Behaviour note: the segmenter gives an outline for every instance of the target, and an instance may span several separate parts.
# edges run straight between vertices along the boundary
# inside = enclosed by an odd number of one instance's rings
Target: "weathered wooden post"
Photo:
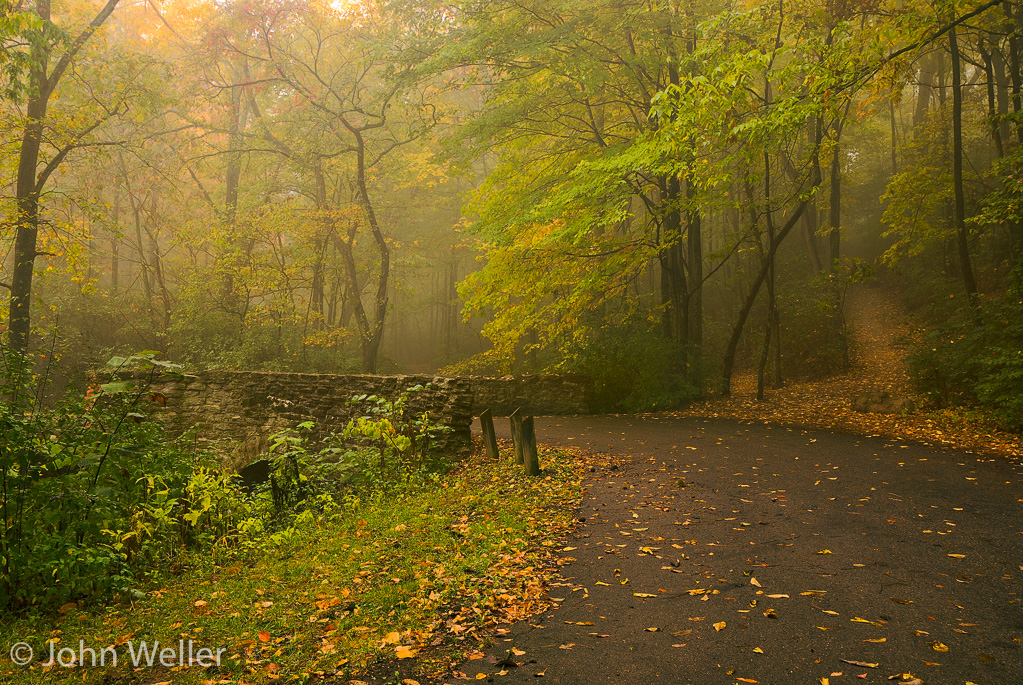
[[[509,417],[513,446],[514,456],[516,464],[524,464],[521,431],[522,430],[521,421],[522,421],[521,408],[516,408]]]
[[[540,475],[540,468],[535,434],[534,421],[532,415],[527,415],[520,420],[520,435],[526,476],[536,476]]]
[[[498,447],[496,437],[496,433],[491,410],[487,409],[481,413],[479,418],[481,425],[486,458],[496,460],[498,457]]]

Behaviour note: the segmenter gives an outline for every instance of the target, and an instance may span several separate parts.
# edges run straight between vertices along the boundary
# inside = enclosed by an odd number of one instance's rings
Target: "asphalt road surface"
[[[909,673],[927,683],[1023,683],[1021,576],[1023,560],[1023,492],[1019,462],[928,448],[896,440],[730,421],[626,416],[538,417],[537,440],[548,445],[568,445],[627,458],[618,469],[604,468],[587,474],[578,530],[561,550],[563,584],[552,588],[556,609],[502,629],[486,648],[486,657],[461,664],[455,674],[496,683],[755,683],[796,684],[888,683],[894,674]],[[507,436],[507,420],[497,419],[499,435]]]

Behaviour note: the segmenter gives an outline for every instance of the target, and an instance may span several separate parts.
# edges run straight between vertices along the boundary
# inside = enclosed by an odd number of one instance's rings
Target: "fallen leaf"
[[[824,549],[819,551],[815,554],[822,554],[820,555],[827,554],[832,554],[832,551],[829,549]]]
[[[745,678],[741,677],[737,677],[736,680],[741,682],[748,683],[754,683],[752,684],[758,683],[758,681],[753,679]]]
[[[821,677],[819,680],[820,685],[830,685],[830,681],[829,678],[825,677]]]
[[[762,654],[764,654],[764,651],[759,647],[755,647],[752,651],[755,653]]]
[[[840,658],[839,660],[845,663],[861,667],[874,669],[880,665],[877,663],[871,663],[853,660],[843,659]]]
[[[864,640],[865,642],[876,643],[882,643],[886,642],[886,638],[880,638],[876,639],[868,639]]]
[[[513,655],[517,656],[521,656],[526,654],[526,651],[518,649],[519,648],[512,647],[510,651]]]
[[[716,631],[720,631],[724,629],[726,626],[726,622],[722,621],[720,622],[714,623],[713,626],[714,627]]]
[[[268,642],[271,638],[270,634],[265,631],[260,631],[258,634],[258,639],[262,642]]]
[[[543,669],[545,670],[535,673],[534,672],[534,677],[544,677],[547,669]]]
[[[849,620],[852,622],[863,623],[874,625],[879,627],[883,627],[882,623],[859,617],[855,617]]]
[[[486,679],[488,677],[487,673],[483,672],[481,672],[476,674],[475,679],[480,680]]]
[[[649,627],[644,629],[647,632],[659,632],[661,628],[655,627]]]
[[[569,546],[562,548],[561,552],[562,551],[565,552],[577,550],[578,548],[576,547]]]
[[[766,596],[773,599],[784,598],[789,598],[789,594],[770,594]]]
[[[396,647],[396,658],[401,659],[405,659],[412,658],[416,656],[417,652],[414,648],[407,646],[400,645]]]
[[[645,593],[641,593],[637,592],[632,594],[634,595],[632,596],[643,598],[649,598],[656,597],[656,595],[655,594]]]
[[[829,615],[838,616],[839,612],[831,610],[822,610],[824,614],[825,613]]]
[[[606,586],[610,587],[610,584],[600,581],[596,581],[596,583],[595,584],[599,586]]]
[[[382,638],[382,645],[385,646],[391,644],[397,644],[400,640],[401,637],[399,632],[395,631],[389,633]]]
[[[931,644],[932,649],[937,652],[941,652],[944,653],[949,651],[949,647],[943,643],[938,641]]]
[[[762,587],[761,583],[754,577],[751,577],[750,582],[750,584],[756,587]]]
[[[959,554],[951,553],[946,556],[952,557],[950,558],[962,559],[966,557],[967,556],[963,554]]]
[[[207,605],[207,602],[204,600],[198,600],[194,602],[194,606],[197,607],[203,607]]]

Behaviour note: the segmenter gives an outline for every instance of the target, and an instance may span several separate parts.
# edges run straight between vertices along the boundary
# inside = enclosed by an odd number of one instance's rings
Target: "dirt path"
[[[844,430],[861,434],[913,439],[931,445],[952,447],[972,452],[1014,457],[1023,451],[1019,436],[967,421],[953,412],[919,412],[906,415],[892,415],[854,412],[851,407],[852,400],[863,393],[879,391],[913,397],[903,358],[904,354],[896,342],[909,330],[895,294],[883,289],[863,286],[850,290],[845,312],[853,327],[852,362],[848,371],[819,381],[790,383],[781,388],[768,390],[763,402],[755,399],[756,379],[752,373],[738,377],[733,382],[732,396],[695,403],[685,410],[671,413],[675,416],[735,418],[819,428]]]

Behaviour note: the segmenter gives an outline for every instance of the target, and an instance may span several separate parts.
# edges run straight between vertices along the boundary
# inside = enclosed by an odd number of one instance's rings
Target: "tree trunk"
[[[1020,32],[1018,26],[1019,18],[1014,16],[1013,9],[1016,5],[1011,0],[1006,0],[1002,5],[1008,20],[1009,70],[1012,86],[1012,103],[1014,112],[1019,114],[1023,108],[1023,101],[1021,101],[1021,70],[1020,47]],[[1016,125],[1016,132],[1019,143],[1023,146],[1023,126]]]
[[[730,395],[730,383],[739,342],[747,319],[761,287],[769,272],[770,266],[773,262],[778,247],[807,209],[809,201],[804,199],[797,207],[793,214],[779,232],[776,238],[772,243],[766,257],[762,262],[760,270],[751,286],[740,311],[738,319],[732,330],[727,346],[724,359],[722,381],[720,391],[721,395],[726,396]]]
[[[921,59],[918,75],[918,93],[913,118],[914,134],[918,127],[926,118],[933,89],[933,84],[936,68],[935,64],[936,56],[932,54]]]
[[[829,255],[828,272],[834,274],[837,270],[840,257],[841,243],[841,152],[840,143],[836,139],[836,145],[832,159],[830,176],[829,219],[828,241],[829,249]]]
[[[688,286],[686,315],[687,323],[687,355],[690,366],[688,380],[698,386],[702,385],[699,378],[702,355],[701,351],[703,342],[703,321],[702,313],[703,305],[702,218],[698,209],[691,209],[688,214],[687,255],[688,272],[687,279]],[[687,194],[692,195],[687,183]]]
[[[764,399],[766,365],[776,318],[775,267],[775,260],[774,253],[769,250],[767,258],[769,262],[769,272],[767,277],[768,295],[767,317],[763,344],[758,368],[757,401]],[[769,248],[775,243],[775,229],[773,221],[771,190],[770,161],[769,153],[765,152],[764,157],[765,168],[764,175],[765,203],[765,214],[767,227]]]
[[[374,318],[372,327],[368,334],[363,336],[362,346],[364,371],[368,373],[376,373],[379,350],[384,329],[388,303],[388,288],[390,264],[390,250],[379,224],[370,199],[366,182],[365,143],[361,133],[357,129],[354,133],[356,140],[356,179],[361,203],[372,233],[379,257],[379,272],[377,278],[377,287],[374,305]]]
[[[16,232],[9,312],[9,344],[13,350],[23,353],[27,351],[30,328],[30,311],[34,262],[36,255],[38,230],[39,192],[36,183],[36,175],[48,98],[45,70],[48,53],[36,56],[43,61],[41,67],[31,71],[31,91],[28,97],[26,113],[26,123],[21,143],[16,186]],[[42,19],[49,19],[49,4],[40,2],[36,7]]]
[[[949,32],[949,42],[951,54],[951,61],[953,101],[953,150],[954,219],[955,221],[960,268],[965,288],[972,305],[977,306],[977,287],[973,271],[969,252],[967,228],[965,222],[965,205],[963,183],[962,114],[962,90],[960,70],[960,57],[956,29],[954,25]],[[979,325],[979,316],[976,321]]]
[[[997,110],[993,61],[991,54],[985,50],[983,38],[980,43],[979,49],[983,62],[987,85],[987,96],[989,124],[996,157],[1000,158],[1004,156],[1004,147],[1000,128],[997,117]]]
[[[38,167],[45,118],[49,99],[69,65],[81,48],[114,10],[119,0],[109,0],[86,28],[79,34],[58,62],[51,73],[47,74],[50,50],[42,36],[34,43],[32,49],[33,67],[29,74],[30,85],[26,108],[26,121],[20,148],[16,183],[14,260],[9,305],[9,345],[12,350],[22,354],[27,351],[31,326],[31,308],[32,285],[37,247],[39,212],[39,197],[50,173],[40,174]],[[50,0],[36,0],[35,13],[45,22],[51,18]]]
[[[1005,61],[1000,49],[995,44],[991,56],[995,89],[997,125],[1003,146],[1008,143],[1011,133],[1011,127],[1008,120],[1009,106],[1009,84],[1005,69]]]

